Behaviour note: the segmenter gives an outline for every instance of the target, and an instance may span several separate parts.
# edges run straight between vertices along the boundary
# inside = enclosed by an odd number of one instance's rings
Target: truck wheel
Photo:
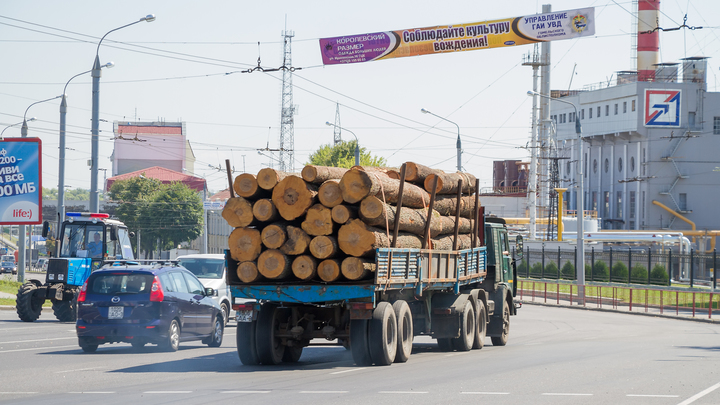
[[[256,333],[256,340],[258,356],[261,363],[267,365],[276,365],[281,363],[285,352],[285,346],[282,344],[281,339],[275,336],[280,327],[281,322],[285,311],[279,309],[275,304],[266,304],[261,307],[258,317]]]
[[[368,342],[368,320],[362,319],[355,319],[350,321],[350,346],[353,359],[358,366],[368,366],[372,364],[372,360],[370,354]]]
[[[509,334],[510,316],[510,310],[507,301],[503,301],[503,307],[502,320],[503,324],[501,336],[492,336],[491,339],[493,346],[503,346],[507,344]]]
[[[405,300],[398,300],[393,304],[393,308],[397,321],[397,351],[395,359],[395,362],[399,363],[403,363],[407,361],[412,352],[413,334],[413,326],[412,315],[409,306]]]
[[[249,366],[254,365],[258,365],[260,362],[258,356],[256,344],[256,321],[250,322],[238,322],[236,330],[236,341],[238,356],[243,365]]]
[[[368,344],[372,360],[375,365],[389,365],[393,363],[395,359],[397,351],[397,320],[392,306],[387,302],[380,302],[373,312],[373,318],[369,321],[368,334]]]
[[[463,306],[463,309],[461,314],[460,333],[459,337],[453,339],[453,346],[458,351],[468,351],[472,349],[476,330],[476,319],[474,310],[470,300],[466,300]]]
[[[52,304],[52,308],[55,316],[60,322],[75,322],[77,317],[77,299],[76,294],[71,301],[59,301],[53,300]]]
[[[452,338],[436,338],[439,350],[445,352],[454,350],[453,349]]]
[[[42,307],[45,300],[34,297],[37,287],[34,283],[28,281],[20,287],[18,289],[16,300],[16,311],[20,319],[25,322],[33,322],[38,319],[41,313]]]
[[[477,300],[477,317],[476,324],[474,341],[472,349],[481,349],[484,347],[484,343],[486,336],[487,327],[486,310],[484,303],[480,300]]]
[[[174,319],[172,320],[167,332],[167,336],[163,342],[159,345],[161,349],[171,352],[175,352],[179,349],[180,333],[180,327],[178,321]]]
[[[291,346],[285,346],[285,350],[282,359],[283,362],[292,363],[297,363],[302,355],[303,347],[298,344]]]
[[[220,347],[222,343],[223,339],[224,327],[224,319],[221,313],[215,320],[213,330],[210,338],[207,344],[210,347]]]

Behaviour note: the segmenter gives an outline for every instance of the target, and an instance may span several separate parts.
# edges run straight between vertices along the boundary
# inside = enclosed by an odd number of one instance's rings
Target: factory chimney
[[[655,77],[655,65],[659,63],[659,30],[655,30],[658,26],[660,0],[639,0],[638,7],[638,34],[637,59],[638,81],[654,81]]]

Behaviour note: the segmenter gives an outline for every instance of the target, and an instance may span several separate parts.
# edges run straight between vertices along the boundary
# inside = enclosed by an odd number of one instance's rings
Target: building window
[[[588,109],[589,113],[589,119],[592,119],[593,115],[593,109],[591,108]]]
[[[635,164],[634,157],[631,156],[630,161],[630,171],[631,173],[635,171]]]
[[[597,197],[597,193],[598,192],[594,191],[592,193],[592,209],[593,211],[597,211],[598,204]]]
[[[569,120],[570,122],[574,122],[575,120],[575,113],[573,112],[571,113],[569,113],[569,118],[570,116]]]
[[[687,194],[685,193],[679,193],[679,210],[682,211],[688,211],[687,204]]]
[[[585,109],[582,109],[580,112],[580,116],[583,121],[585,118],[584,113]]]
[[[631,103],[631,111],[634,112],[635,112],[636,108],[636,100],[632,100]]]
[[[618,115],[618,104],[616,104],[618,103],[614,104],[614,115]]]
[[[598,165],[597,159],[594,159],[593,162],[593,172],[596,173],[597,173]]]
[[[636,202],[636,192],[634,191],[630,191],[629,210],[629,218],[633,219],[635,218]],[[632,226],[631,229],[633,229]]]
[[[605,116],[609,116],[609,105],[604,106],[606,107],[605,110]]]
[[[607,173],[608,173],[609,169],[609,160],[606,158],[604,162],[604,172]]]
[[[619,191],[616,194],[616,218],[621,219],[623,218],[622,197],[622,193],[623,192]]]
[[[583,167],[583,175],[586,179],[588,175],[588,158],[587,153],[584,154]]]
[[[618,161],[618,172],[621,173],[622,173],[623,166],[623,162],[622,158],[619,158]]]
[[[640,210],[641,208],[640,218],[643,224],[644,224],[645,212],[645,191],[642,191],[641,194],[641,199]]]
[[[597,117],[599,118],[601,115],[601,108],[599,105],[597,108]]]
[[[720,134],[720,117],[714,117],[713,122],[713,134],[717,135]]]
[[[627,113],[627,102],[623,102],[623,113]]]
[[[642,151],[642,163],[641,161],[642,169],[642,175],[645,176],[646,174],[646,168],[645,161],[646,163],[645,154],[645,148],[643,148]]]
[[[566,171],[569,176],[571,172],[571,162],[568,161],[566,164]]]
[[[610,193],[608,192],[604,192],[604,206],[603,217],[605,218],[609,218],[611,217],[610,210],[610,203],[609,201],[610,197]]]

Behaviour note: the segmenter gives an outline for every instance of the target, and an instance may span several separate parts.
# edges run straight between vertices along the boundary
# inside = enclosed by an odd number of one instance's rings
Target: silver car
[[[227,325],[232,304],[231,292],[226,282],[226,273],[225,258],[223,254],[194,254],[181,256],[177,258],[179,264],[194,274],[201,282],[205,288],[212,288],[217,291],[217,295],[212,297],[218,304],[221,308]]]

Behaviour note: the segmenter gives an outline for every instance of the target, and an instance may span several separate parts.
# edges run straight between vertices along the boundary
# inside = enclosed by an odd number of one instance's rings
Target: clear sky
[[[333,140],[333,129],[323,124],[335,120],[336,103],[340,104],[341,125],[359,137],[360,145],[387,159],[392,167],[409,160],[454,172],[456,126],[420,112],[422,107],[459,124],[463,144],[463,167],[480,179],[483,187],[492,185],[492,160],[529,159],[531,99],[525,93],[532,88],[532,68],[522,66],[522,57],[533,50],[533,45],[403,58],[348,65],[322,66],[318,38],[508,18],[539,13],[543,3],[552,4],[553,11],[595,6],[596,33],[594,37],[552,42],[552,89],[574,89],[615,79],[615,71],[633,69],[631,0],[561,0],[550,3],[533,0],[479,1],[265,1],[79,1],[0,0],[0,129],[21,121],[26,108],[32,103],[60,95],[67,79],[92,67],[98,40],[107,32],[152,13],[158,18],[152,23],[143,22],[109,34],[99,51],[101,63],[113,61],[116,67],[103,71],[100,88],[100,127],[100,167],[111,171],[112,121],[184,121],[196,157],[195,174],[207,178],[211,191],[227,187],[227,175],[217,170],[229,158],[236,171],[255,173],[272,162],[268,156],[259,154],[257,148],[278,148],[282,73],[239,73],[256,65],[259,55],[263,67],[270,68],[282,65],[282,30],[293,30],[292,66],[300,69],[293,74],[295,115],[295,167],[299,171],[312,151]],[[716,92],[720,45],[719,30],[713,16],[720,16],[720,0],[664,0],[661,5],[660,27],[678,27],[687,13],[687,25],[706,28],[661,33],[661,62],[675,62],[686,56],[708,56],[708,89]],[[90,188],[91,77],[87,75],[75,78],[68,88],[66,186]],[[29,124],[29,135],[43,139],[43,187],[57,187],[59,99],[33,106],[26,115],[38,120]],[[5,137],[20,136],[19,125],[5,130]],[[353,139],[346,131],[342,138]]]

